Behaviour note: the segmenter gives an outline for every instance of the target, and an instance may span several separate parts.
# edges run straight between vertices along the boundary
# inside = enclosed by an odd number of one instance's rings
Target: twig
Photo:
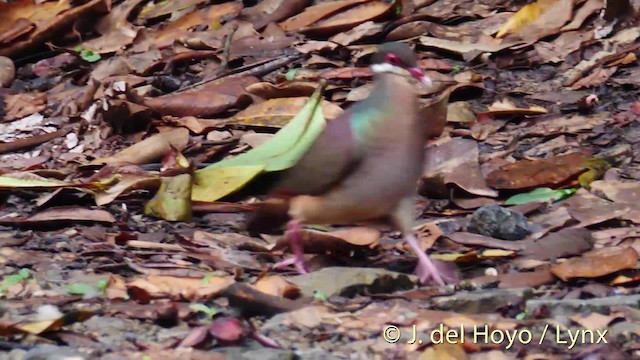
[[[198,82],[175,91],[174,93],[182,92],[191,89],[227,76],[233,75],[238,76],[258,75],[272,71],[302,57],[302,54],[295,54],[293,55],[261,61],[230,70],[220,75],[213,76],[210,78],[202,80]]]
[[[222,73],[228,69],[228,65],[230,54],[230,49],[232,42],[233,37],[235,33],[238,28],[238,24],[235,23],[228,34],[225,39],[223,50],[223,57],[220,66],[216,71],[216,76]]]

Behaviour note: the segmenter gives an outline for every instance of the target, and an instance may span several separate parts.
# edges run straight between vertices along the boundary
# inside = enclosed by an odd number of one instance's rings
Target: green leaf
[[[297,74],[298,68],[293,68],[289,70],[285,73],[285,77],[287,79],[285,80],[292,81],[295,77],[296,72]]]
[[[108,286],[108,281],[103,279],[103,280],[98,281],[97,286],[100,291],[100,292],[104,292]]]
[[[95,294],[96,292],[96,288],[88,284],[84,283],[76,283],[78,284],[74,284],[68,285],[66,289],[69,294],[74,295],[83,295]]]
[[[314,299],[317,299],[323,301],[327,301],[328,299],[328,295],[322,292],[315,290],[314,291],[314,296],[313,294]]]
[[[577,190],[573,188],[569,189],[564,189],[554,190],[550,188],[544,187],[535,189],[527,193],[518,194],[511,197],[505,201],[504,205],[516,205],[534,202],[557,201],[573,195]]]
[[[96,53],[90,50],[81,50],[80,53],[81,58],[88,62],[92,63],[101,60],[101,57],[99,53]]]
[[[307,103],[295,117],[285,126],[278,131],[270,140],[247,152],[208,166],[195,172],[192,194],[192,200],[199,201],[215,201],[239,189],[260,173],[285,170],[295,165],[314,142],[326,126],[320,103],[324,82],[314,93]]]
[[[212,317],[218,313],[218,311],[207,306],[203,304],[190,304],[189,308],[194,311],[201,312],[202,312]]]
[[[22,277],[24,279],[28,279],[31,275],[31,270],[26,268],[23,268],[18,271],[18,275]]]

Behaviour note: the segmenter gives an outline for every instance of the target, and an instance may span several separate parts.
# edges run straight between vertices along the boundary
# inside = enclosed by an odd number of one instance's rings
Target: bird
[[[341,225],[383,219],[400,231],[404,239],[418,257],[417,274],[423,284],[432,280],[441,286],[445,284],[439,270],[420,247],[413,231],[414,215],[414,197],[419,179],[422,173],[427,127],[427,121],[419,116],[419,101],[412,78],[429,88],[433,81],[417,66],[417,56],[410,46],[401,42],[388,42],[379,46],[370,61],[374,85],[368,97],[352,105],[336,118],[328,122],[324,130],[294,166],[284,171],[273,186],[269,194],[274,199],[284,199],[289,220],[285,232],[293,257],[277,263],[274,267],[281,269],[293,264],[299,273],[308,273],[303,257],[302,226],[326,224]]]

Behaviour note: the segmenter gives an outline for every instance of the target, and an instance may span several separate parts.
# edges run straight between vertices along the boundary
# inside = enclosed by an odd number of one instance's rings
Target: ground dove
[[[294,167],[285,171],[272,192],[273,196],[287,199],[289,220],[286,232],[294,257],[277,264],[278,268],[294,265],[301,274],[307,272],[303,259],[301,224],[349,224],[383,218],[388,219],[402,234],[419,259],[417,273],[424,284],[430,279],[443,286],[442,276],[429,258],[419,246],[412,229],[414,221],[414,206],[413,197],[422,170],[427,120],[420,117],[418,99],[413,84],[408,80],[413,77],[429,88],[431,81],[416,64],[416,55],[410,47],[403,43],[387,43],[380,46],[371,59],[371,70],[375,73],[373,89],[367,98],[355,104],[337,118],[328,122],[324,131]]]

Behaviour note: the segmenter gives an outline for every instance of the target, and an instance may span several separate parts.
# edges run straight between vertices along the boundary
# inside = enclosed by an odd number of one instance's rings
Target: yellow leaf
[[[511,17],[500,29],[496,35],[497,39],[503,38],[507,35],[514,32],[537,19],[541,14],[552,7],[557,0],[539,0],[539,1],[524,6]]]
[[[192,189],[192,200],[197,201],[210,202],[215,201],[241,188],[261,172],[262,172],[266,165],[251,165],[247,166],[214,167],[202,169],[195,173],[194,181]]]

